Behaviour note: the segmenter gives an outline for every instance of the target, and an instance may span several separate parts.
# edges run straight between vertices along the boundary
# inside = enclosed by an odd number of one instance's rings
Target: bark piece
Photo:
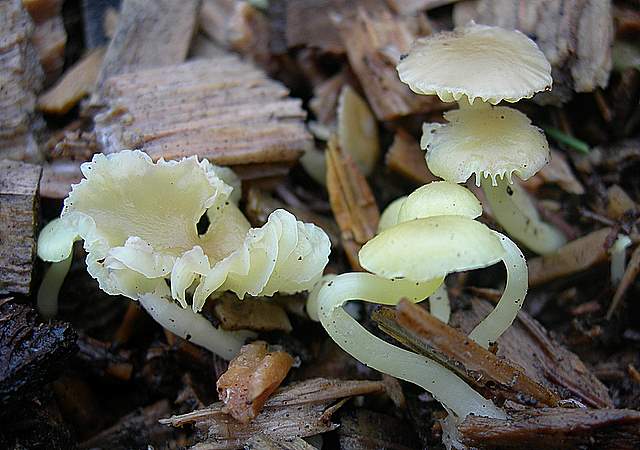
[[[336,140],[331,139],[326,153],[327,161],[327,186],[332,211],[341,231],[341,240],[353,270],[362,270],[358,261],[358,253],[360,248],[375,235],[380,217],[380,213],[370,188],[367,182],[350,155],[344,153],[338,146]]]
[[[215,301],[213,306],[216,316],[220,321],[222,329],[231,330],[235,330],[248,329],[258,331],[279,331],[290,332],[292,328],[291,324],[283,308],[277,304],[272,299],[262,298],[248,298],[240,300],[233,294],[223,294],[223,296]]]
[[[98,73],[105,51],[103,48],[97,48],[86,55],[65,73],[63,77],[52,87],[38,98],[38,109],[46,113],[53,114],[65,114],[72,108],[85,96],[93,92]]]
[[[419,145],[413,137],[403,130],[398,130],[395,135],[393,142],[386,155],[385,160],[386,166],[393,171],[398,173],[416,184],[421,185],[429,183],[438,179],[429,170],[426,164],[424,152],[420,150]]]
[[[545,448],[560,449],[592,448],[603,449],[636,449],[640,444],[640,412],[632,410],[613,409],[592,410],[588,409],[545,408],[539,409],[513,412],[509,418],[505,420],[469,415],[458,428],[462,442],[470,447],[485,448],[502,448],[535,449]]]
[[[568,243],[553,253],[534,258],[528,261],[529,273],[529,285],[532,287],[547,283],[556,279],[579,273],[607,260],[609,256],[607,251],[612,231],[612,228],[603,228]]]
[[[478,345],[466,335],[435,318],[423,308],[403,299],[396,308],[396,322],[421,343],[435,350],[437,359],[450,367],[455,367],[458,373],[461,368],[464,379],[471,383],[476,389],[491,396],[502,396],[516,402],[531,405],[557,406],[559,398],[556,394],[530,377],[519,367],[515,366],[509,361],[499,357]]]
[[[403,116],[420,112],[428,112],[442,108],[442,103],[434,96],[423,96],[414,94],[405,84],[400,81],[395,68],[402,54],[407,53],[417,34],[416,30],[411,27],[408,19],[394,16],[388,9],[368,10],[360,7],[354,15],[341,17],[338,23],[339,33],[346,50],[350,65],[360,82],[372,109],[379,120],[390,120]]]
[[[185,60],[195,30],[198,0],[187,0],[176,2],[172,0],[124,0],[121,7],[120,17],[115,34],[108,47],[98,77],[97,86],[101,87],[109,77],[150,68],[168,66],[180,63]]]
[[[554,341],[540,324],[521,310],[513,324],[497,341],[497,355],[520,366],[528,376],[565,399],[576,399],[589,407],[600,408],[612,408],[613,403],[606,388],[576,355]],[[472,298],[470,309],[455,311],[452,316],[451,325],[460,329],[467,335],[493,308],[492,304],[477,298]]]
[[[305,113],[299,100],[288,98],[288,90],[279,83],[269,79],[263,72],[233,55],[228,54],[215,59],[197,60],[179,65],[112,77],[104,86],[104,99],[109,108],[95,117],[96,132],[99,143],[105,153],[113,153],[125,148],[138,148],[144,150],[155,160],[160,158],[173,159],[194,155],[209,159],[212,163],[227,165],[258,163],[293,163],[311,143],[311,138],[304,128]]]
[[[617,220],[622,219],[624,215],[638,210],[638,206],[634,200],[618,185],[612,185],[607,191],[607,216],[612,219]]]
[[[230,362],[228,370],[217,380],[217,388],[219,396],[225,405],[224,411],[242,423],[248,423],[258,415],[270,395],[277,389],[288,373],[294,361],[288,353],[280,351],[272,352],[267,351],[267,343],[263,341],[256,341],[241,348],[240,353]]]
[[[45,123],[34,113],[36,99],[36,94],[42,86],[44,75],[38,60],[37,54],[30,41],[34,28],[30,16],[22,7],[20,0],[0,1],[0,90],[3,94],[0,98],[0,158],[35,160],[39,158],[38,141]]]
[[[406,450],[415,449],[420,447],[414,432],[406,422],[392,416],[363,409],[357,409],[347,414],[343,414],[340,419],[341,425],[338,431],[338,436],[341,450],[389,449],[400,450]]]
[[[0,299],[0,404],[4,405],[16,401],[23,401],[27,395],[39,390],[47,383],[53,380],[64,367],[64,362],[76,352],[75,334],[69,325],[56,322],[44,324],[38,321],[36,312],[29,306],[17,303],[10,298]]]
[[[313,91],[314,95],[310,101],[309,106],[316,116],[316,119],[322,124],[328,126],[332,125],[336,122],[336,117],[339,97],[343,87],[347,84],[348,76],[346,71],[342,71],[315,86]]]
[[[25,0],[21,2],[32,18],[35,25],[35,29],[31,39],[31,41],[38,55],[39,60],[45,74],[45,81],[48,85],[57,78],[62,71],[64,64],[64,55],[67,38],[66,32],[61,14],[63,0]]]
[[[263,434],[275,440],[310,436],[330,431],[337,427],[331,421],[331,416],[349,397],[384,392],[384,383],[376,381],[330,380],[318,378],[292,384],[279,390],[266,402],[263,411],[251,422],[244,425],[223,412],[224,407],[222,403],[213,404],[207,408],[167,419],[161,419],[161,424],[177,426],[193,423],[201,435],[200,443],[195,445],[191,449],[233,449],[241,447],[254,435]]]
[[[31,285],[33,265],[36,247],[37,203],[37,197],[41,173],[41,166],[8,160],[0,160],[0,294],[13,293],[29,294]]]
[[[456,26],[464,26],[471,20],[488,25],[496,25],[508,29],[517,29],[534,38],[552,66],[554,85],[551,93],[538,96],[540,100],[544,97],[550,102],[557,103],[564,102],[571,98],[573,92],[592,92],[598,87],[606,88],[612,64],[611,49],[613,38],[613,27],[610,1],[593,0],[573,0],[562,2],[551,0],[480,0],[476,1],[457,3],[454,8],[454,21]]]

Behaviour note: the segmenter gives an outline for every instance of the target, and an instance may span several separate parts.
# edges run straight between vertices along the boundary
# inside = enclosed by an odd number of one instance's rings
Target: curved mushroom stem
[[[342,307],[348,300],[361,300],[378,304],[395,305],[403,296],[416,303],[434,292],[440,281],[415,284],[407,280],[389,280],[365,273],[346,273],[338,276],[317,286],[310,296],[307,308],[310,316],[315,320],[319,320],[333,340],[345,351],[366,365],[379,371],[416,384],[425,389],[457,416],[463,418],[470,414],[498,418],[506,418],[505,412],[470,387],[454,373],[432,360],[388,343],[370,333],[348,314]]]
[[[518,183],[510,184],[506,177],[497,176],[495,186],[493,185],[490,177],[486,177],[481,180],[481,185],[496,220],[505,230],[511,236],[533,251],[540,254],[546,254],[554,251],[566,243],[566,239],[560,231],[547,223],[543,222],[527,193],[521,187]]]
[[[448,295],[447,288],[444,281],[430,297],[429,296],[430,313],[435,317],[444,323],[448,323],[451,314],[451,310],[450,303]]]
[[[626,261],[626,250],[632,243],[631,239],[627,235],[619,234],[616,240],[609,250],[611,258],[611,284],[615,287],[619,284],[623,277],[625,271]]]
[[[47,271],[38,290],[37,297],[37,306],[40,313],[44,318],[49,319],[55,317],[58,311],[58,300],[59,292],[66,276],[68,274],[72,260],[72,255],[69,255],[68,257],[58,262],[53,262]]]
[[[509,327],[513,322],[522,306],[528,289],[528,270],[524,256],[515,243],[505,236],[494,231],[498,236],[505,251],[505,255],[503,259],[507,273],[505,289],[498,303],[492,312],[475,327],[468,336],[484,348],[488,348],[491,343],[496,341]]]
[[[247,338],[257,336],[251,331],[226,331],[215,327],[205,318],[189,309],[182,308],[174,302],[152,293],[140,295],[139,302],[153,318],[157,322],[165,328],[180,337],[205,348],[225,359],[229,360],[236,356]]]

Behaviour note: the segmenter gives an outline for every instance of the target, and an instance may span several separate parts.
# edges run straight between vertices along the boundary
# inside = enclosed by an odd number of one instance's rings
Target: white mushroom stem
[[[556,250],[566,243],[566,238],[561,232],[552,226],[542,221],[534,205],[528,195],[518,183],[510,183],[506,177],[495,176],[496,184],[493,186],[491,177],[486,177],[481,180],[481,185],[494,216],[496,220],[505,230],[511,236],[531,250],[540,254],[546,254]]]
[[[41,315],[46,319],[50,319],[56,316],[58,311],[58,300],[59,292],[66,276],[70,268],[72,260],[72,254],[66,258],[58,262],[53,262],[47,271],[39,288],[37,295],[37,307]]]
[[[505,236],[494,231],[498,236],[505,251],[505,255],[503,259],[507,271],[505,289],[498,303],[492,312],[475,327],[469,335],[473,340],[484,348],[488,348],[491,343],[495,342],[509,327],[513,322],[522,306],[528,289],[528,270],[524,256],[515,243]]]
[[[448,323],[451,314],[451,310],[450,303],[446,286],[443,282],[438,288],[434,294],[429,297],[430,313],[435,317],[444,323]]]
[[[432,283],[417,283],[406,280],[389,280],[365,273],[348,273],[340,275],[316,288],[311,294],[307,307],[310,316],[315,320],[319,320],[330,336],[341,348],[360,361],[373,369],[416,384],[428,391],[449,410],[459,417],[463,418],[470,414],[498,418],[506,418],[504,411],[480,395],[454,373],[432,360],[388,343],[370,333],[348,314],[342,307],[349,300],[361,300],[373,303],[395,305],[402,298],[407,298],[412,301],[420,301],[432,293],[435,288]]]
[[[165,328],[180,337],[205,348],[227,360],[231,359],[236,356],[247,338],[256,337],[255,333],[248,331],[226,331],[215,327],[205,318],[189,309],[182,308],[175,303],[155,294],[149,293],[140,296],[139,301],[144,308],[153,318],[157,322]]]
[[[619,234],[616,240],[609,250],[611,258],[611,282],[613,286],[617,286],[622,279],[625,271],[626,261],[626,250],[632,243],[631,239],[627,235]]]

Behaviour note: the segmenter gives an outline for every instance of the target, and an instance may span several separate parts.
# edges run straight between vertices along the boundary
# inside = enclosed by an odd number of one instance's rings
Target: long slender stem
[[[183,308],[175,303],[155,294],[149,293],[142,295],[139,300],[144,309],[162,326],[176,335],[205,348],[225,359],[229,360],[236,356],[247,338],[256,336],[255,333],[247,331],[227,331],[214,327],[206,318],[190,309]]]
[[[444,323],[448,323],[451,315],[451,310],[449,298],[447,290],[445,283],[442,283],[438,288],[434,294],[429,297],[430,313],[435,317]]]
[[[524,256],[515,243],[505,236],[494,231],[498,236],[505,251],[505,255],[503,259],[506,268],[507,278],[505,289],[498,303],[492,312],[473,329],[469,336],[477,343],[485,348],[489,347],[490,343],[495,342],[509,327],[513,322],[522,306],[528,289],[528,270]]]
[[[59,292],[66,276],[70,268],[72,260],[72,255],[69,255],[68,257],[58,262],[53,262],[46,272],[37,294],[37,306],[40,313],[44,318],[49,319],[55,317],[58,311],[58,300]]]
[[[307,307],[311,317],[317,317],[332,338],[341,348],[366,365],[379,371],[421,386],[430,393],[458,417],[465,417],[470,414],[499,418],[506,418],[505,413],[470,387],[454,373],[432,360],[395,346],[384,341],[371,334],[347,313],[342,307],[348,300],[361,300],[374,303],[387,304],[395,304],[403,297],[417,302],[433,293],[441,281],[418,284],[404,280],[388,280],[365,273],[347,273],[336,277],[313,292]]]
[[[496,177],[497,185],[493,187],[491,178],[482,178],[481,185],[496,220],[505,230],[511,236],[536,253],[543,254],[553,252],[566,243],[566,239],[560,231],[548,224],[542,221],[536,209],[528,195],[518,183],[510,184],[505,177]]]

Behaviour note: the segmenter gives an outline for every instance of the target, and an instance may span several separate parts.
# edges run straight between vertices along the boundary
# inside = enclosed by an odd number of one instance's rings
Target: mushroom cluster
[[[427,165],[433,174],[453,183],[464,183],[474,174],[476,185],[482,187],[496,220],[510,235],[533,251],[544,254],[556,250],[567,240],[561,232],[541,219],[533,203],[524,190],[513,179],[513,174],[526,181],[549,162],[550,154],[547,141],[542,130],[532,125],[526,115],[512,108],[497,105],[503,101],[514,103],[524,98],[530,98],[537,92],[551,89],[552,80],[550,64],[534,42],[521,32],[471,23],[463,28],[416,40],[410,52],[397,66],[400,79],[416,93],[424,95],[436,95],[444,102],[458,101],[459,109],[445,113],[446,124],[432,123],[424,124],[421,146],[426,152]]]
[[[483,212],[480,203],[472,193],[463,187],[453,183],[443,181],[428,184],[391,204],[383,214],[381,222],[381,232],[363,246],[359,254],[360,265],[371,273],[349,273],[327,278],[312,291],[306,308],[313,320],[319,320],[335,342],[352,356],[376,370],[419,385],[429,392],[457,418],[463,418],[470,414],[494,417],[504,417],[504,412],[472,389],[460,378],[436,362],[390,344],[369,333],[341,307],[349,300],[358,300],[387,305],[396,305],[402,297],[418,303],[434,293],[439,301],[431,303],[431,310],[442,320],[448,320],[448,300],[441,295],[444,278],[450,273],[486,267],[502,261],[507,269],[507,283],[502,296],[495,308],[470,334],[470,338],[487,349],[511,325],[523,303],[528,287],[528,273],[524,256],[511,240],[475,220]]]
[[[247,336],[246,332],[226,332],[216,328],[198,313],[208,298],[224,291],[232,291],[241,299],[244,295],[269,296],[276,292],[293,293],[311,289],[321,276],[328,259],[330,244],[327,235],[315,225],[300,222],[285,210],[275,210],[261,228],[252,228],[236,204],[240,196],[238,179],[230,169],[218,167],[196,157],[154,163],[149,156],[140,151],[123,151],[110,155],[96,154],[90,162],[82,165],[83,180],[72,188],[60,217],[47,225],[38,238],[38,256],[54,263],[45,277],[38,295],[38,302],[42,311],[51,315],[56,311],[58,290],[69,267],[74,240],[83,239],[88,273],[98,281],[101,289],[111,295],[122,295],[138,301],[164,327],[226,358],[234,356]],[[209,227],[199,235],[198,223],[205,218]]]

